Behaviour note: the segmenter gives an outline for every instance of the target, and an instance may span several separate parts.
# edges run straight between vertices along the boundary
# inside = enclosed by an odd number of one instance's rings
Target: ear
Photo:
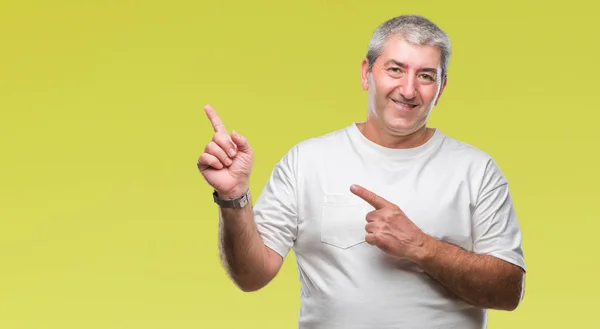
[[[369,75],[368,68],[369,65],[367,57],[362,61],[361,70],[361,86],[364,91],[368,90],[369,83],[368,80],[368,73]]]
[[[447,76],[443,81],[440,89],[439,94],[436,100],[434,105],[437,106],[438,103],[446,86],[447,82]]]

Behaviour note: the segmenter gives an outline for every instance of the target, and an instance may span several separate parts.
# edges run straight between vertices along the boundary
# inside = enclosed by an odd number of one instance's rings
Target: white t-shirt
[[[525,269],[521,240],[521,233],[505,177],[493,159],[484,152],[447,136],[438,130],[424,145],[408,149],[391,149],[375,144],[362,135],[354,123],[343,129],[298,143],[276,165],[269,180],[254,206],[255,221],[266,245],[284,257],[292,249],[296,257],[301,289],[300,329],[339,329],[458,328],[486,328],[487,310],[472,306],[458,299],[411,262],[394,258],[365,242],[365,215],[374,208],[350,192],[351,184],[359,184],[399,206],[410,219],[427,234],[460,246],[476,253],[493,255]]]

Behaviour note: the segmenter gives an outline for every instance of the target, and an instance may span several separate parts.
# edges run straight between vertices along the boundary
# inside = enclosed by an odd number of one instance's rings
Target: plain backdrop
[[[211,103],[228,127],[246,135],[257,154],[250,185],[255,197],[260,193],[274,165],[293,144],[365,119],[367,94],[360,89],[360,67],[372,31],[383,21],[400,14],[421,14],[433,20],[450,35],[453,46],[448,85],[431,118],[430,126],[492,154],[509,180],[522,230],[528,274],[524,301],[515,312],[490,312],[489,328],[589,328],[595,324],[600,297],[598,258],[599,141],[596,124],[600,117],[596,103],[599,69],[595,31],[600,30],[595,2],[577,0],[564,2],[508,0],[500,2],[456,1],[401,2],[397,1],[27,1],[5,0],[0,3],[0,329],[191,328],[297,328],[299,289],[294,255],[290,253],[281,272],[269,286],[259,292],[247,294],[235,289],[219,263],[217,240],[217,207],[212,203],[211,190],[196,170],[196,161],[213,134],[202,108]]]

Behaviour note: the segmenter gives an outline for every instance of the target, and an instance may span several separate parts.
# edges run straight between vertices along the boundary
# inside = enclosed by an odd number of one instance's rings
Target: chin
[[[384,123],[387,129],[396,135],[408,135],[419,129],[415,126],[414,122],[408,121],[404,118],[396,118],[394,119],[388,120]]]
[[[392,125],[388,125],[387,127],[389,132],[393,135],[396,136],[405,136],[413,134],[413,133],[417,130],[416,127],[409,126],[409,127],[404,126]]]
[[[422,120],[423,118],[419,117],[417,113],[411,113],[415,115],[409,116],[395,116],[392,114],[388,113],[383,123],[386,129],[395,135],[400,136],[404,136],[412,134],[422,128],[426,125],[426,120]]]

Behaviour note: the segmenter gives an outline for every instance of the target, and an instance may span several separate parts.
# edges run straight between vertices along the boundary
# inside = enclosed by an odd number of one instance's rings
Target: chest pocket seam
[[[368,205],[357,197],[352,195],[334,194],[325,194],[324,197],[321,212],[321,217],[320,230],[321,242],[342,249],[347,249],[365,242],[366,231],[365,230],[366,221],[365,216],[370,210]]]

